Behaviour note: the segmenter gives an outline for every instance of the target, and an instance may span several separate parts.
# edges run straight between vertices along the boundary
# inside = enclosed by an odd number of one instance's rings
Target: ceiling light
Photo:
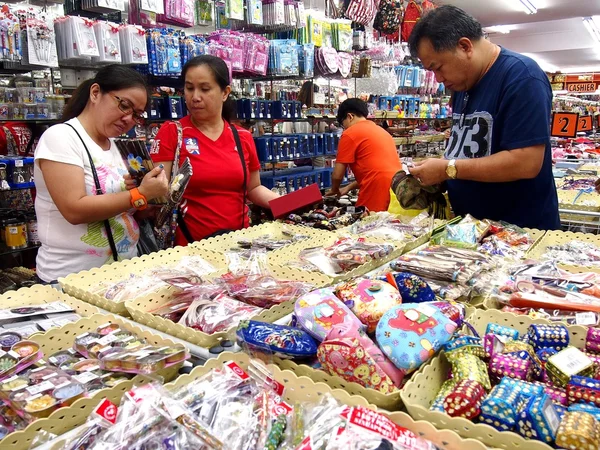
[[[528,14],[533,14],[537,13],[537,7],[533,4],[531,0],[520,0],[520,2],[524,11]]]
[[[489,33],[492,33],[507,34],[511,31],[515,29],[513,26],[509,25],[497,25],[499,26],[494,26],[486,27],[484,30]]]
[[[593,17],[589,17],[583,18],[584,25],[590,34],[594,39],[598,43],[600,43],[600,16],[595,16]]]

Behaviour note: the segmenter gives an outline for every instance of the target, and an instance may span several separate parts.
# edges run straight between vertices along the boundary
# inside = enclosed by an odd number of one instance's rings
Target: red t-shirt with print
[[[243,182],[244,178],[241,163],[230,126],[226,122],[221,137],[214,141],[207,137],[192,124],[189,115],[180,120],[183,130],[183,142],[180,154],[180,164],[189,156],[193,171],[193,175],[186,189],[181,206],[184,212],[184,220],[194,240],[202,239],[220,230],[239,230],[244,216],[244,227],[249,226],[248,209],[243,203]],[[174,122],[167,122],[160,129],[151,148],[152,159],[157,163],[173,160],[177,143],[177,128]],[[251,132],[236,126],[242,146],[249,180],[251,172],[260,170],[260,166]],[[176,245],[185,245],[189,244],[179,229],[176,235]]]

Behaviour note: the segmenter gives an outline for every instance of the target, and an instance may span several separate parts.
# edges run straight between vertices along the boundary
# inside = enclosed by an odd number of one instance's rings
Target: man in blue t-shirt
[[[453,91],[453,124],[444,159],[426,159],[410,171],[424,185],[433,185],[447,181],[450,202],[457,215],[471,214],[480,219],[503,220],[520,226],[548,230],[560,228],[557,193],[552,172],[550,129],[552,94],[547,76],[532,59],[497,46],[485,38],[480,24],[463,10],[446,4],[429,12],[417,22],[409,39],[409,46],[412,54],[419,57],[425,68],[435,72],[437,80]]]

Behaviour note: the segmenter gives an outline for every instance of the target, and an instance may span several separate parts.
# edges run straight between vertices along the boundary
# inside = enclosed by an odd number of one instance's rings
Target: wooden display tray
[[[574,240],[579,240],[594,245],[600,249],[600,235],[596,235],[588,233],[580,233],[557,231],[549,231],[527,252],[527,257],[531,259],[541,260],[545,253],[548,247],[567,243]],[[557,264],[561,269],[573,272],[580,272],[584,269],[590,272],[600,273],[600,264],[597,266],[573,265],[561,264]]]
[[[111,301],[94,292],[100,282],[107,281],[116,283],[123,280],[131,274],[140,274],[145,271],[160,266],[175,266],[185,256],[198,256],[205,259],[219,270],[225,269],[226,265],[224,256],[220,254],[189,247],[177,247],[99,267],[67,276],[58,280],[64,291],[72,296],[115,314],[126,316],[129,314],[124,302]]]
[[[0,295],[0,308],[7,308],[20,307],[28,305],[37,305],[46,304],[54,302],[62,302],[67,304],[74,309],[75,313],[83,317],[89,316],[101,312],[98,308],[90,304],[62,292],[50,286],[37,284],[29,288],[24,288],[14,291],[10,291]]]
[[[31,424],[24,430],[12,433],[0,442],[0,448],[9,448],[13,450],[27,450],[38,432],[42,430],[56,435],[60,435],[84,423],[89,415],[102,399],[97,397],[89,399],[83,399],[77,402],[72,407],[60,409],[48,418],[39,420]],[[322,396],[329,393],[344,404],[352,406],[359,406],[370,407],[366,399],[356,396],[352,396],[341,390],[333,390],[324,383],[316,383],[305,377],[298,377],[288,371],[283,371],[275,366],[270,365],[274,379],[285,385],[284,400],[290,403],[318,402]],[[384,412],[392,421],[412,431],[419,436],[429,440],[443,450],[486,450],[486,446],[472,439],[462,439],[456,433],[446,430],[436,430],[431,424],[421,421],[415,421],[405,413],[401,412],[390,413]],[[221,366],[225,361],[234,361],[244,369],[248,367],[250,360],[248,354],[227,352],[222,354],[217,358],[209,360],[204,366],[197,367],[188,375],[181,376],[175,381],[166,385],[168,389],[178,388],[201,377],[214,368]],[[120,398],[115,391],[107,397],[113,402],[119,404]]]
[[[304,235],[313,238],[317,238],[325,236],[332,237],[334,234],[328,231],[294,225],[289,225],[278,222],[270,222],[248,228],[199,241],[193,243],[188,247],[199,249],[212,251],[224,254],[231,250],[239,249],[238,241],[243,240],[252,240],[267,235],[274,239],[289,239],[288,235],[284,234],[284,229],[294,232],[297,235]],[[303,242],[310,243],[313,239],[309,239],[302,241],[298,241],[299,245]],[[266,253],[271,255],[271,252]]]
[[[211,335],[154,315],[150,312],[171,300],[172,289],[167,289],[142,297],[128,301],[125,304],[133,320],[140,323],[204,348],[208,348],[218,345],[222,339],[231,339],[235,341],[235,327],[226,332],[216,333]],[[316,289],[329,285],[329,279],[325,275],[314,272],[307,272],[285,267],[272,267],[272,274],[277,278],[283,280],[301,281],[313,284]],[[286,302],[279,305],[274,306],[254,318],[259,321],[271,323],[293,312],[294,302]]]
[[[270,266],[273,268],[278,267],[286,267],[287,263],[299,260],[299,256],[302,251],[309,248],[328,247],[332,245],[341,238],[334,235],[330,237],[324,236],[315,239],[307,243],[294,244],[272,252],[269,259]],[[406,242],[404,245],[396,246],[390,254],[382,258],[377,259],[361,265],[350,271],[334,277],[327,276],[330,284],[334,284],[364,275],[402,255],[405,251],[406,247]],[[364,242],[377,244],[381,242],[367,237]],[[298,272],[305,272],[303,269]]]
[[[103,389],[95,393],[92,397],[79,399],[69,407],[60,408],[52,413],[48,418],[36,420],[24,430],[15,432],[0,440],[0,448],[21,449],[28,449],[35,434],[39,429],[54,430],[60,430],[59,434],[65,432],[85,422],[90,413],[102,399],[107,398],[114,402],[119,402],[123,394],[135,385],[151,381],[156,378],[170,381],[176,378],[178,374],[179,364],[160,371],[150,376],[138,375],[130,380],[124,381],[111,388]],[[101,325],[108,323],[116,323],[123,329],[127,330],[144,339],[150,344],[161,346],[175,346],[175,342],[164,338],[152,332],[144,330],[113,314],[96,314],[78,321],[49,331],[45,333],[32,335],[29,339],[38,343],[46,358],[56,352],[72,348],[75,338],[81,334],[95,330]],[[50,429],[43,426],[48,424]]]
[[[429,410],[431,404],[437,395],[442,385],[447,379],[450,366],[443,353],[436,356],[412,377],[401,392],[401,397],[408,412],[414,419],[428,422],[437,428],[451,430],[463,437],[477,440],[491,447],[509,450],[552,450],[550,446],[540,441],[526,439],[515,432],[501,432],[486,424],[473,422],[465,418],[451,417],[443,413]],[[530,317],[492,310],[477,310],[466,320],[483,336],[488,323],[495,323],[516,329],[521,334],[525,333],[531,324],[550,324],[550,321],[542,319],[531,319]],[[570,343],[579,348],[584,348],[587,331],[587,327],[566,325],[569,331]]]

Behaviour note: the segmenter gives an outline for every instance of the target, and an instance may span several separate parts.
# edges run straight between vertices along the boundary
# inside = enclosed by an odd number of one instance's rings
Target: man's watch
[[[453,159],[448,162],[448,164],[446,168],[446,175],[451,179],[456,179],[457,177],[456,159]]]
[[[130,202],[132,206],[133,207],[138,210],[143,210],[147,208],[148,204],[146,197],[140,193],[138,188],[134,188],[129,191],[130,193],[131,198]]]

